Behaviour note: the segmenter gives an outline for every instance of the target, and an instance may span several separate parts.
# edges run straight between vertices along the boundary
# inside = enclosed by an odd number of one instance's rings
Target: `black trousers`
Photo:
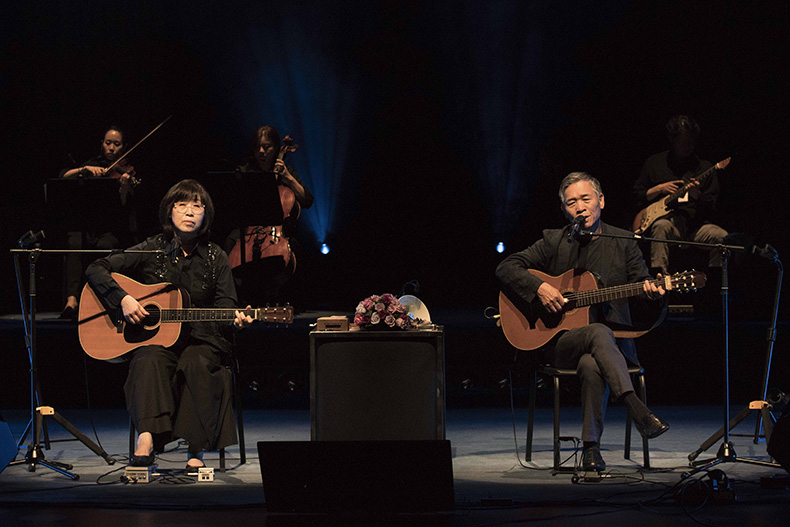
[[[129,372],[124,388],[128,410],[135,428],[140,432],[150,432],[154,437],[156,450],[161,452],[166,443],[181,437],[189,443],[190,452],[219,449],[237,443],[232,404],[232,372],[222,364],[222,356],[209,345],[193,343],[179,350],[170,349],[159,346],[144,346],[134,351],[130,361]]]
[[[628,362],[618,346],[612,330],[603,324],[594,323],[587,326],[566,331],[558,339],[554,348],[546,353],[548,363],[559,368],[576,369],[581,382],[581,398],[583,414],[582,440],[599,442],[603,431],[603,423],[610,389],[617,398],[630,391],[634,391],[633,385],[628,369]]]

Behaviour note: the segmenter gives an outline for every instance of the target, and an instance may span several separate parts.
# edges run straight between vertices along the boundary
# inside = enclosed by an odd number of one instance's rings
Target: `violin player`
[[[113,232],[100,226],[90,232],[80,232],[72,231],[67,234],[67,248],[71,250],[92,249],[112,250],[122,247],[121,239],[128,237],[137,229],[132,204],[133,187],[137,181],[135,169],[124,159],[117,163],[123,154],[126,146],[123,132],[119,127],[112,125],[106,131],[100,144],[100,154],[77,167],[61,170],[59,178],[114,178],[118,180],[121,210],[128,232]],[[78,311],[78,299],[83,283],[83,265],[81,255],[77,254],[66,255],[64,283],[66,301],[60,316],[63,319],[75,319]],[[112,221],[105,228],[119,223]]]

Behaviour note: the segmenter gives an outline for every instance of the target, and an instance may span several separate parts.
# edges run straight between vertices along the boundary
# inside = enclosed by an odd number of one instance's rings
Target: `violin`
[[[122,176],[129,175],[129,184],[133,187],[135,187],[141,183],[140,179],[136,177],[136,170],[126,158],[122,157],[117,162],[112,164],[106,171],[105,176],[114,179],[121,179]]]
[[[132,187],[135,187],[141,183],[140,179],[136,178],[136,173],[133,167],[126,158],[129,154],[139,146],[155,132],[165,124],[172,116],[172,114],[155,127],[144,137],[128,150],[118,159],[107,168],[106,172],[106,176],[117,179],[120,179],[124,174],[128,174],[130,177],[130,183]]]
[[[296,259],[290,246],[289,239],[283,234],[283,224],[274,226],[248,226],[244,236],[245,264],[254,260],[279,256],[283,258],[286,273],[292,274],[296,265]],[[287,186],[279,183],[278,188],[283,217],[283,223],[291,217],[294,221],[300,216],[301,207],[293,191]],[[296,151],[298,147],[290,136],[285,136],[276,159],[283,162],[288,153]],[[231,270],[241,265],[241,240],[238,240],[228,255]]]

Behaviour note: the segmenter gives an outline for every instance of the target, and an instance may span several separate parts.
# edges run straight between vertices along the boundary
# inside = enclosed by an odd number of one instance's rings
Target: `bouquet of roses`
[[[408,316],[407,309],[394,295],[388,293],[381,295],[373,295],[361,301],[356,308],[354,322],[358,327],[369,329],[407,329],[411,327],[412,323],[412,319]]]

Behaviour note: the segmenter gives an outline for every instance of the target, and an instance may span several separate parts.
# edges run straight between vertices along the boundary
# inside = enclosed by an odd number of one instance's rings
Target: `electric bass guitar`
[[[699,175],[688,179],[682,186],[672,193],[665,196],[649,205],[635,216],[632,226],[632,231],[642,236],[655,221],[667,215],[680,197],[686,194],[691,187],[698,183],[700,184],[717,170],[725,169],[730,162],[731,158],[726,158]]]
[[[116,359],[137,348],[146,345],[174,346],[181,334],[182,323],[210,321],[234,321],[236,310],[244,311],[256,321],[289,324],[293,322],[293,310],[292,306],[250,309],[226,308],[189,308],[189,293],[169,283],[146,285],[118,273],[112,273],[112,277],[122,288],[142,305],[149,314],[140,324],[129,324],[123,318],[119,309],[108,310],[102,303],[98,296],[87,283],[83,289],[79,303],[78,332],[81,346],[88,355],[99,360],[109,360]]]
[[[559,276],[552,276],[532,269],[529,272],[558,289],[568,301],[560,313],[549,313],[537,301],[519,308],[506,294],[499,293],[500,322],[507,340],[516,348],[522,350],[535,350],[547,344],[554,336],[563,331],[585,326],[589,324],[589,306],[608,301],[636,296],[643,292],[643,282],[627,284],[598,289],[597,281],[591,272],[580,269],[572,269]],[[685,292],[692,291],[705,286],[706,274],[691,270],[658,279],[649,280],[654,284],[662,287],[667,291]],[[614,331],[616,337],[634,338],[647,332],[652,328],[643,330],[621,329]]]

